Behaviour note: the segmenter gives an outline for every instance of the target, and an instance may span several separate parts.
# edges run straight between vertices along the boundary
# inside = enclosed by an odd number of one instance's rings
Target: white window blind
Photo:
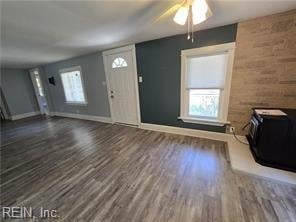
[[[73,71],[65,72],[61,73],[62,82],[65,94],[66,102],[73,103],[86,103],[82,84],[81,75],[79,70],[77,70]]]
[[[188,57],[187,62],[187,89],[223,89],[225,84],[225,77],[227,62],[227,53],[221,54],[205,56],[197,57]]]

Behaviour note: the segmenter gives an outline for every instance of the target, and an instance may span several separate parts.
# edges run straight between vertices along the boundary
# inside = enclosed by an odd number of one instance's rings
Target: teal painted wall
[[[194,33],[195,42],[193,43],[187,40],[185,34],[145,42],[136,44],[137,67],[138,75],[143,77],[143,82],[139,83],[139,87],[141,114],[141,119],[143,123],[159,124],[163,125],[180,127],[221,132],[225,132],[225,127],[204,125],[185,123],[177,118],[180,114],[180,91],[181,69],[181,50],[226,43],[235,41],[236,39],[237,24],[224,26],[200,31]]]

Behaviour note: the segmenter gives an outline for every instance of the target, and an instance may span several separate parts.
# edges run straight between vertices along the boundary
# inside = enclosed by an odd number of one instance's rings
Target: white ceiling
[[[11,0],[5,1],[1,0],[1,62],[3,67],[26,68],[62,60],[80,55],[124,45],[184,33],[186,32],[186,26],[179,26],[173,22],[173,14],[167,17],[158,20],[159,16],[176,3],[182,0],[94,0],[90,1],[86,0],[77,1],[63,0],[65,1],[22,0],[15,1]],[[288,10],[296,8],[296,0],[207,0],[213,12],[212,17],[194,28],[197,30],[214,27],[234,23],[240,21]]]

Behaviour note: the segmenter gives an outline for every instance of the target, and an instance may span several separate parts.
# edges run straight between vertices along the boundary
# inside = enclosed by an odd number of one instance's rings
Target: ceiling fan
[[[207,0],[183,0],[180,4],[176,4],[166,11],[160,18],[166,17],[167,16],[176,12],[176,13],[174,17],[174,22],[180,25],[185,25],[187,22],[187,40],[191,39],[193,43],[194,39],[193,34],[193,26],[197,24],[201,23],[211,16],[212,16],[212,13],[206,1]]]

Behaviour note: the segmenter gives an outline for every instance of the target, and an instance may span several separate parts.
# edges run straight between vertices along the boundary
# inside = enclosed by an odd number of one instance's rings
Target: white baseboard
[[[36,112],[32,112],[20,114],[11,116],[11,120],[16,120],[25,118],[34,116],[39,115],[40,115],[40,111],[34,111]]]
[[[110,117],[95,116],[91,115],[77,114],[72,113],[56,112],[51,112],[50,115],[53,116],[59,116],[63,117],[72,118],[80,119],[94,121],[107,123],[111,123],[112,122]]]
[[[51,116],[56,116],[56,112],[49,112],[48,115]]]
[[[200,130],[185,128],[175,127],[162,125],[143,123],[141,123],[140,128],[148,130],[163,132],[175,134],[190,136],[196,137],[209,139],[223,141],[227,142],[228,140],[229,134],[216,132]]]

